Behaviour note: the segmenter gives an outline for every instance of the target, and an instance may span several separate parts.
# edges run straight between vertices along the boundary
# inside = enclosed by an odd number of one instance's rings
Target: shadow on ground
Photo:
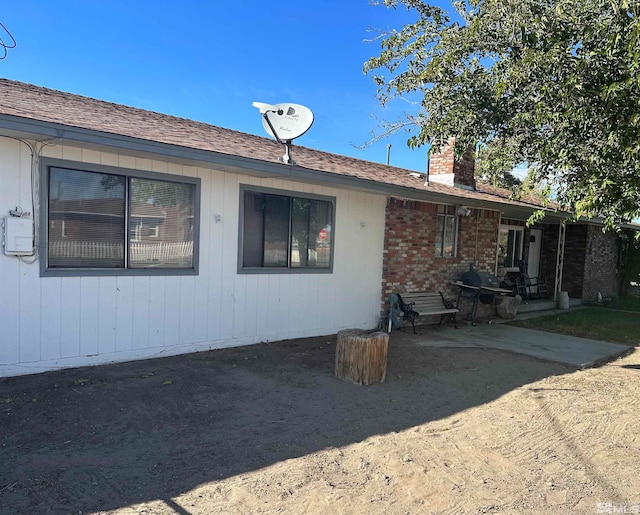
[[[168,499],[204,483],[262,468],[283,460],[359,442],[374,435],[397,432],[489,402],[511,390],[549,376],[573,371],[564,366],[495,350],[466,348],[450,349],[417,346],[407,334],[392,333],[386,382],[365,387],[342,382],[333,376],[335,336],[302,339],[115,365],[77,369],[0,380],[0,513],[106,511],[156,499]],[[435,328],[419,328],[425,339],[433,336]]]

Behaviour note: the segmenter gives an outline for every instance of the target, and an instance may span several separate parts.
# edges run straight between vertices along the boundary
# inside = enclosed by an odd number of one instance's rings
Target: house
[[[8,228],[20,217],[22,230],[35,228],[33,252],[30,235],[21,234],[21,252],[14,252],[10,233],[0,260],[0,376],[28,374],[61,368],[133,360],[283,339],[331,334],[348,327],[376,327],[389,291],[451,290],[451,282],[473,263],[477,269],[495,273],[527,258],[530,272],[547,274],[553,292],[569,286],[570,295],[592,299],[597,291],[615,296],[615,240],[590,223],[564,227],[567,214],[550,210],[542,225],[527,229],[524,222],[539,205],[529,200],[513,200],[503,191],[474,184],[472,163],[458,163],[446,151],[433,161],[429,179],[406,170],[296,146],[292,147],[295,164],[281,163],[282,147],[272,140],[196,122],[0,78],[0,210]]]

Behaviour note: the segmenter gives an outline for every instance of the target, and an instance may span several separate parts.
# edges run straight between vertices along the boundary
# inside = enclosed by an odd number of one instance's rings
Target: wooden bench
[[[388,317],[388,330],[391,331],[394,308],[399,309],[402,321],[409,321],[412,325],[415,334],[415,319],[420,316],[440,315],[440,325],[446,316],[453,322],[455,327],[457,328],[456,316],[459,310],[454,303],[446,300],[441,292],[414,292],[412,293],[405,293],[400,295],[401,301],[397,306],[392,306],[391,298],[393,294],[390,295],[390,311]]]

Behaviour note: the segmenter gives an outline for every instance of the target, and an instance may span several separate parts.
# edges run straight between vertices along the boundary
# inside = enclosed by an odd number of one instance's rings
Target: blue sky
[[[314,126],[294,144],[378,162],[386,161],[387,144],[391,144],[391,164],[423,172],[426,165],[426,149],[409,150],[406,132],[362,150],[355,147],[368,141],[379,124],[372,116],[394,120],[416,107],[404,101],[383,109],[375,98],[376,86],[362,71],[363,62],[379,52],[379,43],[364,43],[375,35],[368,29],[398,27],[415,19],[404,7],[396,11],[370,5],[369,0],[324,0],[320,1],[282,0],[275,2],[236,0],[230,2],[183,0],[179,2],[136,0],[86,1],[74,0],[24,0],[4,4],[0,19],[18,42],[0,63],[2,77],[196,120],[252,134],[265,135],[258,110],[251,105],[253,101],[303,104],[315,112]]]

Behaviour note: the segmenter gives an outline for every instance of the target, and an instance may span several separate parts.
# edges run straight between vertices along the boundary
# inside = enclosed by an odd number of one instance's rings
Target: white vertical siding
[[[330,334],[347,327],[374,327],[378,317],[381,281],[385,199],[381,196],[283,180],[239,176],[210,169],[66,146],[51,146],[42,151],[47,157],[201,178],[199,274],[195,276],[40,277],[38,263],[32,265],[0,253],[0,376],[38,372],[55,368],[120,361],[288,338]],[[334,271],[328,274],[237,274],[240,183],[336,197]],[[0,173],[7,187],[0,189],[0,216],[17,205],[31,212],[30,150],[20,142],[0,138]]]
[[[98,281],[98,309],[99,313],[98,320],[98,354],[103,355],[108,355],[116,352],[116,328],[117,322],[116,318],[117,306],[117,282],[118,278],[114,276],[108,276],[106,277],[100,277]],[[128,277],[124,279],[131,280]]]
[[[148,327],[149,335],[149,348],[161,348],[165,342],[165,286],[167,277],[151,277],[149,291],[149,323]],[[175,296],[175,291],[171,293]]]
[[[133,320],[134,306],[133,302],[134,296],[134,282],[128,277],[116,277],[116,306],[115,329],[115,346],[116,352],[131,351],[133,348]]]
[[[20,353],[19,349],[20,343],[20,304],[19,297],[20,285],[19,264],[16,259],[10,263],[6,262],[0,264],[0,294],[1,298],[0,307],[0,363],[18,363],[20,360]]]
[[[77,277],[60,280],[61,289],[60,296],[60,302],[65,308],[61,310],[60,337],[60,354],[61,358],[69,358],[81,355],[80,339],[81,309],[81,298],[79,294],[81,283],[81,279]]]
[[[20,334],[21,325],[20,314],[22,305],[21,296],[22,292],[21,283],[21,263],[16,259],[5,259],[0,267],[0,293],[1,297],[0,308],[0,333],[2,340],[0,347],[0,363],[18,363],[20,359]],[[18,205],[30,206],[30,191],[23,191],[21,176],[29,176],[30,159],[29,149],[18,141],[1,138],[0,143],[3,149],[0,153],[0,169],[4,182],[4,187],[0,188],[0,205],[2,209],[0,213],[0,219],[8,215],[8,210],[14,208]]]
[[[62,281],[58,277],[51,281],[47,280],[40,283],[40,311],[47,314],[41,318],[40,351],[40,359],[44,361],[58,358],[61,354],[61,329],[62,325],[61,320],[64,302],[61,296],[61,287]]]
[[[163,347],[168,347],[179,344],[180,326],[180,320],[181,316],[180,307],[180,300],[184,293],[181,289],[181,276],[167,276],[164,281],[164,290],[159,294],[164,298],[163,307]]]
[[[99,343],[98,332],[100,321],[99,282],[100,278],[96,277],[85,277],[80,280],[79,296],[81,300],[79,308],[80,312],[80,324],[79,328],[80,346],[80,352],[79,356],[97,356],[99,353]],[[46,278],[43,281],[50,279]]]
[[[19,277],[19,299],[18,304],[19,310],[18,314],[19,326],[19,356],[21,362],[38,362],[42,360],[41,347],[41,340],[42,334],[41,329],[44,312],[41,307],[41,284],[36,266],[20,262],[18,271]],[[9,299],[2,302],[3,306],[13,300]]]
[[[140,276],[142,277],[134,277],[132,282],[133,286],[132,303],[132,319],[133,323],[132,334],[132,350],[137,351],[143,351],[150,347],[150,277]]]

